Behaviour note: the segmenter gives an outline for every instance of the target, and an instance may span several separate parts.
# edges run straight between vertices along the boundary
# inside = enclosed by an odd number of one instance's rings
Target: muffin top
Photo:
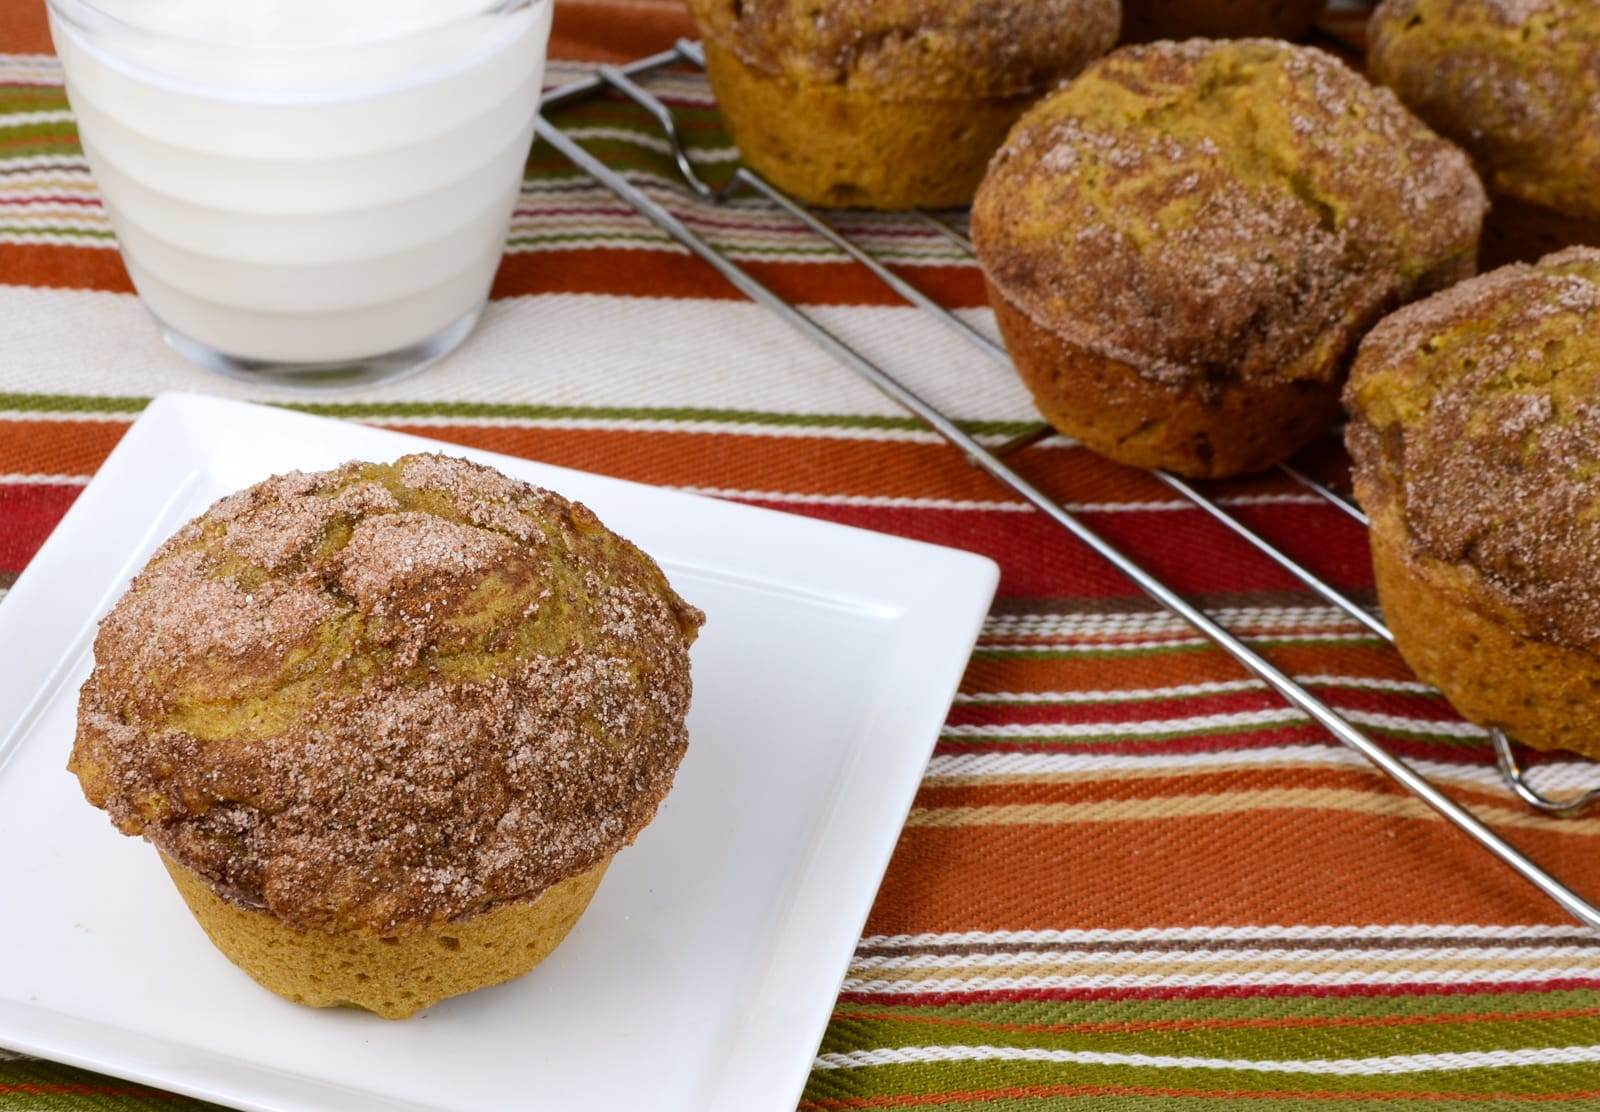
[[[1486,201],[1466,157],[1411,116],[1388,91],[1377,89],[1325,52],[1270,40],[1190,41],[1123,48],[1109,55],[1024,115],[994,158],[974,204],[971,232],[986,274],[999,293],[1043,328],[1160,381],[1285,378],[1332,381],[1356,336],[1381,311],[1452,271],[1470,270]]]
[[[1121,19],[1120,0],[689,0],[702,33],[755,70],[799,83],[835,85],[891,100],[967,99],[1020,96],[1043,91],[1060,78],[1070,76],[1114,44]]]
[[[220,501],[164,543],[102,623],[95,645],[96,668],[80,693],[78,734],[70,764],[90,801],[209,882],[219,894],[302,928],[377,931],[472,915],[505,901],[530,898],[612,855],[651,820],[685,751],[690,678],[687,650],[704,616],[677,597],[652,559],[607,529],[583,506],[478,465],[439,455],[412,455],[391,464],[351,463],[330,472],[280,475]]]
[[[1477,158],[1493,191],[1576,215],[1600,217],[1600,58],[1600,6],[1590,0],[1384,0],[1370,21],[1368,65],[1373,78],[1391,87],[1432,126],[1463,145]]]
[[[1416,552],[1459,568],[1480,589],[1468,594],[1524,635],[1600,652],[1600,582],[1595,557],[1600,551],[1600,250],[1579,247],[1548,256],[1535,265],[1514,264],[1475,278],[1389,316],[1367,336],[1354,365],[1345,400],[1353,415],[1347,435],[1362,503],[1375,515],[1398,515]]]

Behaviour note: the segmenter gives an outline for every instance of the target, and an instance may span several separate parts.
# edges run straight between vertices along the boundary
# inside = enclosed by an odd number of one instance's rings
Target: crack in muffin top
[[[508,901],[525,900],[611,856],[651,820],[685,751],[690,682],[688,651],[704,616],[677,596],[651,558],[605,528],[586,507],[481,466],[441,455],[412,455],[391,464],[350,463],[331,472],[283,474],[222,500],[163,544],[102,623],[95,644],[96,667],[81,692],[72,762],[87,797],[128,834],[141,834],[224,896],[301,928],[389,933],[476,914]]]
[[[689,0],[701,32],[754,70],[801,83],[839,85],[891,100],[1008,98],[1040,93],[1113,46],[1122,19],[1118,0],[735,0]]]
[[[1416,121],[1397,101],[1322,51],[1268,40],[1191,41],[1124,48],[1109,55],[1024,115],[994,158],[973,206],[972,235],[988,278],[998,292],[1047,331],[1164,383],[1268,378],[1335,382],[1359,334],[1389,307],[1472,269],[1486,198],[1464,154]]]
[[[1493,191],[1578,216],[1600,218],[1600,6],[1589,0],[1386,0],[1374,13],[1369,26],[1368,69],[1375,79],[1392,88],[1422,117],[1477,158]]]
[[[1345,396],[1353,417],[1346,436],[1363,504],[1374,514],[1398,513],[1415,552],[1465,571],[1488,603],[1491,616],[1530,636],[1585,650],[1600,651],[1600,340],[1600,249],[1570,248],[1530,265],[1509,265],[1394,313],[1372,331],[1359,352]]]

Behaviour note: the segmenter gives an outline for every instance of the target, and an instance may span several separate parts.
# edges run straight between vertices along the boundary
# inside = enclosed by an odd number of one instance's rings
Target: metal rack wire
[[[539,119],[536,135],[717,271],[735,287],[884,394],[966,455],[971,463],[999,481],[1115,567],[1156,602],[1184,620],[1284,698],[1442,816],[1580,922],[1600,930],[1600,912],[1384,747],[1204,612],[1101,536],[1011,467],[1006,458],[1054,434],[1043,424],[995,447],[988,447],[908,386],[752,276],[634,184],[584,149],[546,118]],[[672,49],[619,66],[601,66],[594,75],[551,91],[544,99],[546,111],[613,90],[648,112],[661,127],[685,184],[700,198],[717,204],[742,191],[762,196],[873,274],[903,300],[925,311],[967,343],[1010,370],[1005,348],[918,290],[814,213],[742,165],[720,189],[702,179],[688,157],[672,110],[634,79],[683,63],[704,68],[700,45],[682,39]],[[1378,616],[1285,553],[1187,480],[1156,470],[1154,477],[1377,637],[1392,644],[1393,636]],[[1600,788],[1572,800],[1549,800],[1528,783],[1510,742],[1498,731],[1491,731],[1499,769],[1513,791],[1530,806],[1552,816],[1574,816],[1600,801]],[[1365,514],[1340,493],[1293,466],[1281,465],[1281,472],[1364,526]],[[972,244],[960,230],[930,213],[917,216],[970,256]]]

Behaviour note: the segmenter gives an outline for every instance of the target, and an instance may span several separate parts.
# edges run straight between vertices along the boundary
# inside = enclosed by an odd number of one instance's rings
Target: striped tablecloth
[[[545,148],[533,151],[493,304],[478,334],[440,366],[402,384],[308,402],[211,378],[166,352],[133,296],[79,149],[37,0],[3,0],[0,20],[0,587],[12,581],[150,396],[174,387],[244,396],[981,551],[1002,563],[1004,582],[816,1056],[802,1108],[1041,1108],[1074,1097],[1152,1108],[1333,1101],[1600,1102],[1600,941],[1563,922],[1553,908],[1076,545]],[[1540,820],[1513,804],[1494,776],[1481,734],[1410,677],[1396,655],[1147,478],[1055,441],[1020,456],[1025,472],[1423,769],[1591,897],[1600,897],[1600,820]],[[636,110],[610,99],[562,113],[558,121],[761,276],[987,436],[1028,428],[1033,411],[1018,384],[764,204],[697,205],[677,186],[661,140]],[[1278,478],[1227,484],[1226,504],[1350,590],[1371,590],[1363,535],[1353,523]],[[559,7],[554,83],[662,45],[689,27],[671,0],[589,0]],[[976,270],[945,242],[902,217],[838,218],[915,284],[990,327]],[[0,1108],[143,1108],[188,1103],[126,1083],[0,1052]],[[684,73],[658,83],[687,123],[696,162],[711,173],[735,161],[701,79]],[[0,914],[26,914],[26,893],[1,893]],[[1557,761],[1551,774],[1575,783],[1586,770]]]

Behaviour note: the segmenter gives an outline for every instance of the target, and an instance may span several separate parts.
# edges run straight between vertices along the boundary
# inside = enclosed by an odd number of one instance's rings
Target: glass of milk
[[[170,346],[197,363],[235,376],[307,384],[368,382],[412,372],[453,349],[474,327],[500,260],[537,113],[553,0],[49,0],[51,27],[83,145],[136,288]]]

